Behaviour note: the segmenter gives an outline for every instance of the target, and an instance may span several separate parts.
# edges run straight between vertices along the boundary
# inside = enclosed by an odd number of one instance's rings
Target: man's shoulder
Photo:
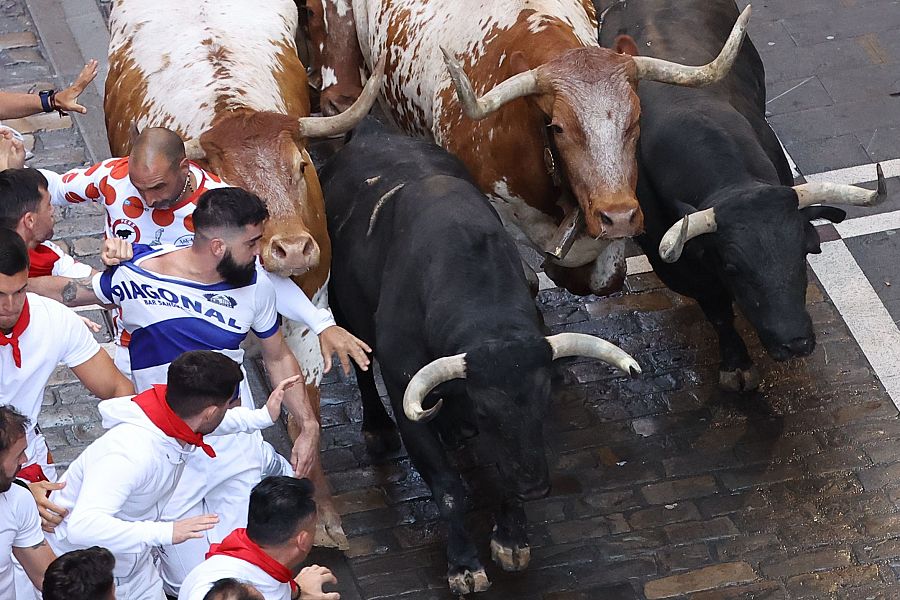
[[[10,508],[10,512],[4,511],[0,511],[1,514],[0,519],[5,518],[14,518],[37,511],[36,505],[33,496],[29,490],[17,484],[12,484],[9,490],[0,494],[6,501]]]

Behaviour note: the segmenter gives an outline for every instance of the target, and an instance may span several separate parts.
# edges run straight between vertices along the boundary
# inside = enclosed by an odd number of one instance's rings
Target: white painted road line
[[[808,256],[808,260],[820,282],[838,310],[895,405],[900,410],[900,331],[867,278],[843,241],[839,240],[821,244],[822,254]]]
[[[833,225],[842,238],[849,238],[892,230],[896,229],[900,229],[900,210],[860,217],[841,222]]]
[[[875,163],[868,164],[851,167],[813,174],[804,176],[808,182],[826,182],[855,185],[861,183],[875,181],[877,177],[875,169]],[[880,161],[886,178],[900,176],[900,158],[882,161]]]

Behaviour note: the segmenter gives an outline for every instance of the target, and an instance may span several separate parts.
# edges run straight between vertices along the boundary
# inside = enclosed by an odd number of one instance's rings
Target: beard
[[[230,250],[226,250],[225,255],[216,267],[218,274],[228,283],[235,286],[242,287],[248,285],[252,282],[256,269],[256,263],[255,258],[248,263],[243,265],[236,263]]]
[[[11,487],[15,479],[15,475],[10,478],[6,477],[1,471],[0,473],[0,493],[4,493],[8,491]]]

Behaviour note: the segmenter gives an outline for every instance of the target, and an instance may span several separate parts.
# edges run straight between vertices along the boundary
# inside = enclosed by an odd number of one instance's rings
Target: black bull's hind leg
[[[413,465],[427,483],[441,515],[448,525],[448,582],[452,593],[460,595],[484,591],[490,587],[490,582],[478,557],[476,548],[465,527],[466,497],[461,478],[449,461],[441,443],[432,426],[427,423],[414,423],[398,413],[398,422],[402,438]],[[392,381],[389,375],[383,374],[395,412],[402,413],[402,398],[408,381]]]
[[[718,336],[721,362],[719,376],[719,386],[728,391],[740,392],[755,390],[761,381],[757,370],[753,364],[745,344],[734,326],[734,316],[731,297],[718,297],[714,298],[698,298],[698,303],[713,326]]]
[[[526,532],[527,524],[525,512],[521,502],[510,497],[504,501],[495,517],[495,525],[491,537],[491,550],[492,558],[504,571],[520,571],[526,569],[529,563],[531,554]]]

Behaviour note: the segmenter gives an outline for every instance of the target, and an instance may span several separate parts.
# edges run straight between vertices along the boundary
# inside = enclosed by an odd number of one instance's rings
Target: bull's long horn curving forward
[[[343,134],[355,127],[368,113],[378,96],[384,77],[386,57],[383,55],[377,63],[373,72],[366,83],[358,99],[345,111],[337,115],[328,117],[302,117],[298,119],[300,134],[307,138],[323,138]]]
[[[205,159],[205,152],[201,146],[199,138],[193,138],[184,142],[185,150],[185,154],[188,159],[196,161]]]
[[[663,237],[659,245],[659,254],[663,261],[670,263],[679,260],[686,242],[700,235],[717,231],[717,226],[713,207],[689,214],[672,225]]]
[[[718,57],[708,64],[701,66],[688,66],[651,57],[635,56],[633,60],[637,69],[637,79],[691,87],[701,87],[715,82],[723,78],[730,70],[738,54],[746,33],[746,28],[751,12],[751,8],[748,4],[737,20],[728,39]]]
[[[886,183],[881,165],[879,162],[876,167],[878,185],[876,190],[871,190],[851,185],[822,182],[815,182],[792,186],[797,193],[799,202],[799,208],[804,208],[814,204],[826,203],[831,204],[865,205],[874,204],[886,198]]]
[[[600,360],[617,368],[633,377],[637,377],[641,372],[639,364],[627,353],[617,346],[607,341],[592,335],[576,333],[561,333],[545,338],[552,348],[554,359],[575,356],[584,356]]]
[[[447,50],[442,47],[441,51],[455,86],[458,98],[466,115],[473,120],[481,120],[497,110],[505,104],[518,98],[538,93],[539,87],[536,69],[532,69],[513,76],[498,84],[479,98],[476,94],[470,80],[463,70],[458,61],[453,58]]]
[[[438,385],[446,381],[466,376],[465,354],[458,354],[453,356],[443,357],[435,360],[422,367],[411,379],[404,394],[403,407],[405,415],[412,421],[419,421],[431,419],[441,408],[443,400],[439,399],[431,409],[423,409],[422,404],[427,394]]]

